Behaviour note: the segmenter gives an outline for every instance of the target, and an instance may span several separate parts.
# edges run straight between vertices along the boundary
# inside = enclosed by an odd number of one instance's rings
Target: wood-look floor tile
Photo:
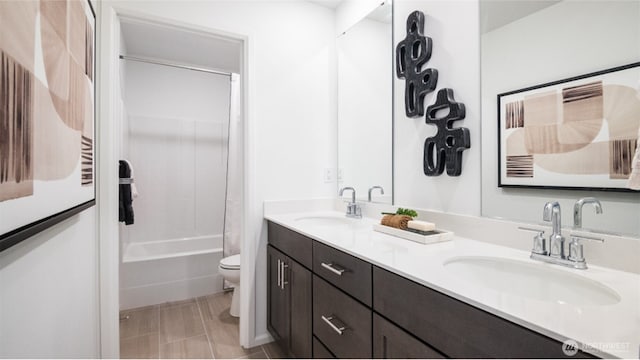
[[[232,292],[224,292],[201,297],[197,299],[201,309],[203,318],[206,321],[210,320],[231,323],[239,323],[238,318],[232,317],[229,313],[232,297]]]
[[[121,312],[121,317],[128,317],[128,318],[120,320],[120,338],[125,339],[142,335],[158,332],[158,308],[154,306],[137,309],[127,310]]]
[[[185,339],[161,345],[160,350],[160,358],[165,359],[213,359],[206,335],[201,335],[199,336]]]
[[[169,302],[166,302],[158,305],[161,309],[164,308],[176,306],[191,304],[193,304],[196,302],[196,298],[192,298],[188,299]]]
[[[260,348],[260,350],[252,353],[246,356],[239,357],[238,359],[267,359],[267,356],[263,349]]]
[[[160,313],[160,345],[165,344],[205,334],[198,305],[195,301],[190,303],[180,305],[164,307],[160,307],[159,311]]]
[[[249,349],[244,349],[239,342],[239,319],[230,315],[229,311],[232,295],[231,293],[221,293],[202,297],[197,299],[201,309],[206,330],[212,345],[215,358],[237,358],[249,356],[260,351],[260,347],[256,347]]]
[[[278,344],[277,342],[273,342],[266,344],[262,345],[264,351],[269,359],[285,359],[290,358],[281,348]]]
[[[120,341],[120,357],[124,359],[157,359],[159,355],[158,352],[159,348],[158,343],[158,333],[153,333],[124,339]]]

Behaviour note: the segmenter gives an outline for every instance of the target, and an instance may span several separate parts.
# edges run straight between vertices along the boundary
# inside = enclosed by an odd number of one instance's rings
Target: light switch
[[[334,181],[334,173],[333,169],[330,168],[326,168],[324,171],[324,176],[323,176],[325,184],[326,183],[330,183]]]

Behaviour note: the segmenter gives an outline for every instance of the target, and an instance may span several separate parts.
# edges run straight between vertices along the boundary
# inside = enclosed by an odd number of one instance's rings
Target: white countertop
[[[568,339],[576,340],[581,346],[592,346],[588,351],[600,357],[638,358],[640,350],[640,275],[590,265],[588,270],[576,270],[531,260],[528,252],[456,236],[453,241],[424,245],[374,231],[371,226],[378,220],[363,218],[363,227],[334,227],[300,224],[296,219],[307,216],[343,216],[344,213],[333,211],[265,215],[267,219],[385,269],[481,309],[562,342]],[[488,256],[522,261],[544,267],[551,267],[600,282],[620,294],[621,301],[613,305],[597,306],[578,306],[520,297],[481,286],[455,275],[444,267],[443,263],[448,259],[461,256]]]

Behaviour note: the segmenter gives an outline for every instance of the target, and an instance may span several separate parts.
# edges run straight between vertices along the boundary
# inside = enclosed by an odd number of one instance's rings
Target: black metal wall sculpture
[[[465,118],[465,107],[463,103],[459,103],[454,100],[453,89],[445,88],[438,91],[436,102],[427,108],[426,123],[436,125],[438,128],[436,135],[426,139],[424,147],[424,155],[423,166],[425,175],[430,176],[437,176],[442,174],[445,168],[449,176],[458,176],[461,174],[462,158],[462,152],[470,147],[470,134],[468,128],[452,128],[453,122]],[[448,114],[439,118],[437,116],[438,111],[448,109]]]
[[[423,169],[426,176],[439,176],[446,170],[449,176],[457,176],[461,175],[462,157],[463,151],[470,148],[470,134],[467,128],[453,128],[453,121],[465,119],[465,107],[463,103],[459,103],[454,100],[453,89],[445,88],[438,91],[435,103],[427,108],[426,123],[436,125],[438,129],[435,135],[426,139],[424,147]],[[406,28],[407,36],[396,46],[396,73],[399,79],[405,79],[405,112],[407,116],[412,118],[424,115],[424,100],[426,95],[435,90],[438,78],[438,71],[433,68],[421,69],[431,57],[432,49],[432,39],[424,36],[425,15],[420,11],[414,11],[407,18]],[[438,112],[447,109],[446,115],[437,118]]]
[[[431,38],[423,36],[424,29],[425,17],[423,13],[419,11],[414,11],[407,19],[406,30],[407,34],[404,40],[399,43],[396,49],[396,71],[398,78],[405,79],[405,112],[408,117],[416,117],[424,115],[424,101],[425,95],[435,90],[438,78],[438,70],[429,68],[422,70],[422,66],[431,58],[432,42]]]

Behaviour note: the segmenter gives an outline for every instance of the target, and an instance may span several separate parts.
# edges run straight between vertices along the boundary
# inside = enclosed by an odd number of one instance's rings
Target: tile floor
[[[239,320],[229,315],[231,293],[227,292],[181,301],[122,311],[120,316],[129,318],[120,321],[120,358],[161,358],[244,359],[277,359],[285,357],[278,346],[273,343],[244,350],[239,344]]]

